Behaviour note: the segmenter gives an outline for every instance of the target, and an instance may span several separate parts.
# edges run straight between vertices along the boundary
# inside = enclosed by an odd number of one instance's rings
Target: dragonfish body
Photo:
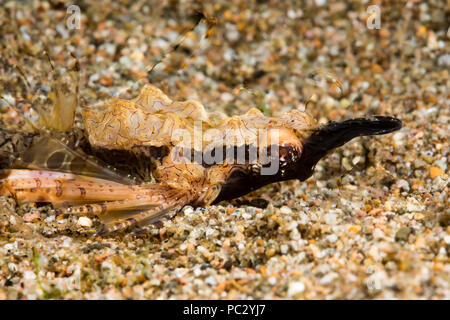
[[[143,226],[151,224],[163,217],[176,212],[186,205],[203,206],[238,197],[270,183],[294,179],[305,180],[310,177],[317,162],[332,150],[359,136],[387,134],[401,128],[401,121],[393,117],[377,116],[330,123],[320,126],[306,113],[294,109],[278,118],[265,116],[255,107],[243,115],[230,117],[207,113],[201,103],[195,100],[173,101],[156,87],[148,84],[134,100],[112,99],[99,108],[86,110],[82,113],[84,129],[62,130],[56,125],[64,120],[57,118],[68,112],[53,112],[53,119],[47,120],[48,133],[23,134],[6,130],[0,130],[0,145],[6,146],[10,143],[11,147],[0,149],[0,195],[14,196],[19,202],[51,202],[59,213],[85,214],[99,216],[104,224],[103,233],[122,230],[134,225]],[[61,104],[54,108],[64,108]]]

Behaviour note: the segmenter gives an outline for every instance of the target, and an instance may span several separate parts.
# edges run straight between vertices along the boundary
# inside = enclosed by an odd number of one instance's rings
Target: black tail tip
[[[389,116],[370,116],[370,117],[350,119],[340,122],[331,122],[319,129],[316,134],[332,137],[340,136],[342,138],[347,141],[357,136],[374,135],[381,135],[396,131],[402,128],[402,121],[397,118]]]
[[[388,116],[370,116],[372,117],[359,118],[347,120],[340,122],[331,122],[315,130],[303,143],[303,147],[301,159],[301,170],[299,170],[299,179],[305,180],[312,175],[313,168],[317,162],[329,152],[334,149],[343,145],[352,139],[360,136],[381,135],[390,133],[398,130],[402,128],[402,121],[394,117]]]
[[[397,118],[388,116],[374,116],[366,119],[370,122],[371,126],[380,128],[379,129],[379,131],[373,134],[384,134],[392,132],[401,129],[403,125],[401,120]]]

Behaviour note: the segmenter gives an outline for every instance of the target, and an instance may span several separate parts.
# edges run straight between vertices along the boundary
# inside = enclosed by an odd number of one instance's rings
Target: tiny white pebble
[[[285,214],[291,214],[292,212],[292,210],[288,207],[286,206],[282,206],[280,209],[280,213]]]
[[[62,247],[66,247],[67,248],[71,246],[72,244],[72,239],[68,237],[66,237],[63,242]]]
[[[175,277],[179,278],[184,277],[182,276],[186,273],[185,272],[183,269],[179,268],[174,270]]]
[[[202,246],[198,246],[197,249],[197,251],[201,253],[205,253],[209,251],[204,247]]]
[[[235,97],[231,94],[227,92],[225,92],[221,94],[221,100],[225,102],[226,103],[227,103],[233,100]]]
[[[396,144],[399,145],[399,146],[404,144],[405,133],[403,132],[398,132],[394,134],[393,137],[392,137]]]
[[[369,88],[370,87],[370,83],[366,81],[365,81],[363,82],[362,82],[361,86],[363,90],[365,90]]]
[[[384,233],[381,229],[377,228],[373,231],[373,235],[375,239],[379,239],[384,237]]]
[[[51,215],[53,216],[49,216],[43,220],[45,221],[43,222],[50,223],[52,222],[55,221],[55,216]]]
[[[247,220],[251,219],[252,217],[252,215],[248,213],[244,213],[243,215],[242,213],[242,217]]]
[[[14,105],[15,104],[15,100],[10,94],[6,94],[2,97],[11,105]]]
[[[352,161],[353,165],[354,165],[358,164],[361,160],[361,157],[359,156],[357,156],[353,158]]]
[[[294,282],[290,283],[287,294],[289,297],[293,297],[296,295],[305,291],[305,286],[303,282],[297,281],[298,282]]]
[[[271,277],[268,279],[268,283],[273,286],[273,285],[277,284],[275,283],[277,282],[275,277]]]
[[[104,269],[108,269],[112,270],[113,269],[113,265],[109,262],[107,261],[103,261],[101,265],[101,268]]]
[[[291,231],[290,238],[293,240],[299,240],[301,239],[301,235],[299,231],[296,229],[295,229]]]
[[[328,213],[324,215],[324,219],[326,223],[327,224],[331,225],[335,225],[337,221],[337,215],[333,213]]]
[[[288,9],[287,16],[291,19],[295,19],[296,17],[297,16],[295,11],[291,9],[289,11]]]
[[[187,206],[183,209],[183,213],[186,214],[192,214],[194,211],[192,207],[188,206]]]
[[[36,276],[34,272],[30,271],[26,271],[23,276],[24,278],[25,279],[32,280],[36,279]]]
[[[92,225],[92,220],[90,218],[86,217],[80,217],[78,221],[78,225],[84,227],[91,227]]]
[[[408,192],[410,189],[410,187],[408,181],[404,180],[405,179],[401,179],[397,181],[396,185],[397,185],[399,189],[403,189],[403,190]]]
[[[209,237],[214,234],[215,229],[209,228],[205,231],[206,238],[207,237]]]
[[[320,279],[319,283],[323,285],[326,285],[332,283],[333,280],[337,277],[335,273],[330,273],[324,276],[324,277]]]
[[[445,235],[444,237],[444,241],[446,244],[450,244],[450,235]]]
[[[338,238],[335,234],[331,234],[327,236],[326,239],[328,242],[333,243],[337,241],[338,239]]]
[[[202,270],[198,267],[199,268],[195,268],[193,272],[195,274],[193,275],[197,277],[200,276],[202,274]]]
[[[9,264],[8,262],[8,269],[12,272],[14,273],[17,272],[17,267],[14,263],[10,262]]]
[[[10,243],[6,244],[2,247],[7,251],[12,251],[14,248],[14,244]]]
[[[299,224],[304,225],[308,223],[308,216],[304,213],[303,212],[299,214]]]
[[[216,280],[213,276],[210,276],[206,278],[205,281],[208,285],[215,286],[217,285],[217,281]]]

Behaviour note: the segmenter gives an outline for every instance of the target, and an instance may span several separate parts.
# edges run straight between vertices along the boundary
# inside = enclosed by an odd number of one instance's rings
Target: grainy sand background
[[[149,75],[149,81],[177,99],[197,98],[211,111],[223,111],[230,115],[242,113],[255,106],[269,115],[277,115],[294,108],[303,109],[308,98],[307,110],[322,122],[376,114],[394,115],[405,123],[402,130],[390,135],[355,139],[320,162],[313,177],[304,182],[295,181],[270,185],[239,200],[196,210],[189,207],[154,233],[138,238],[122,235],[100,238],[90,236],[98,221],[87,221],[74,216],[50,216],[48,206],[16,205],[13,199],[2,198],[0,205],[0,299],[167,299],[230,299],[450,299],[450,222],[448,193],[449,133],[449,1],[376,1],[368,3],[320,0],[312,1],[218,1],[202,5],[185,1],[100,1],[76,2],[81,12],[81,29],[69,30],[66,22],[76,22],[68,11],[69,1],[0,1],[0,84],[2,94],[11,104],[28,113],[32,104],[45,103],[50,83],[49,65],[42,51],[47,49],[59,73],[74,64],[70,52],[79,57],[81,65],[80,105],[90,105],[114,96],[133,97],[143,85],[146,69],[163,56],[184,32],[193,27],[199,11],[217,23],[211,33],[203,22]],[[20,119],[13,109],[1,103],[1,120],[4,125],[15,126]],[[369,29],[367,7],[374,4],[380,7],[380,29]],[[34,88],[26,88],[14,66],[18,64]]]

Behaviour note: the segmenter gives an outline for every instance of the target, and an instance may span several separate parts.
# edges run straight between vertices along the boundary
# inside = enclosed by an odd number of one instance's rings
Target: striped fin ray
[[[184,193],[180,193],[175,196],[169,199],[164,203],[159,206],[143,211],[137,213],[121,219],[111,221],[104,224],[104,228],[99,232],[99,235],[104,235],[126,230],[128,228],[137,226],[138,227],[144,228],[158,221],[171,214],[180,210],[183,206],[188,204],[190,200],[188,194]]]
[[[160,185],[127,185],[97,178],[90,177],[52,171],[28,170],[13,170],[0,170],[0,195],[14,195],[19,202],[49,202],[55,205],[68,204],[81,204],[85,203],[124,200],[147,201],[145,200],[164,201],[168,188]]]

